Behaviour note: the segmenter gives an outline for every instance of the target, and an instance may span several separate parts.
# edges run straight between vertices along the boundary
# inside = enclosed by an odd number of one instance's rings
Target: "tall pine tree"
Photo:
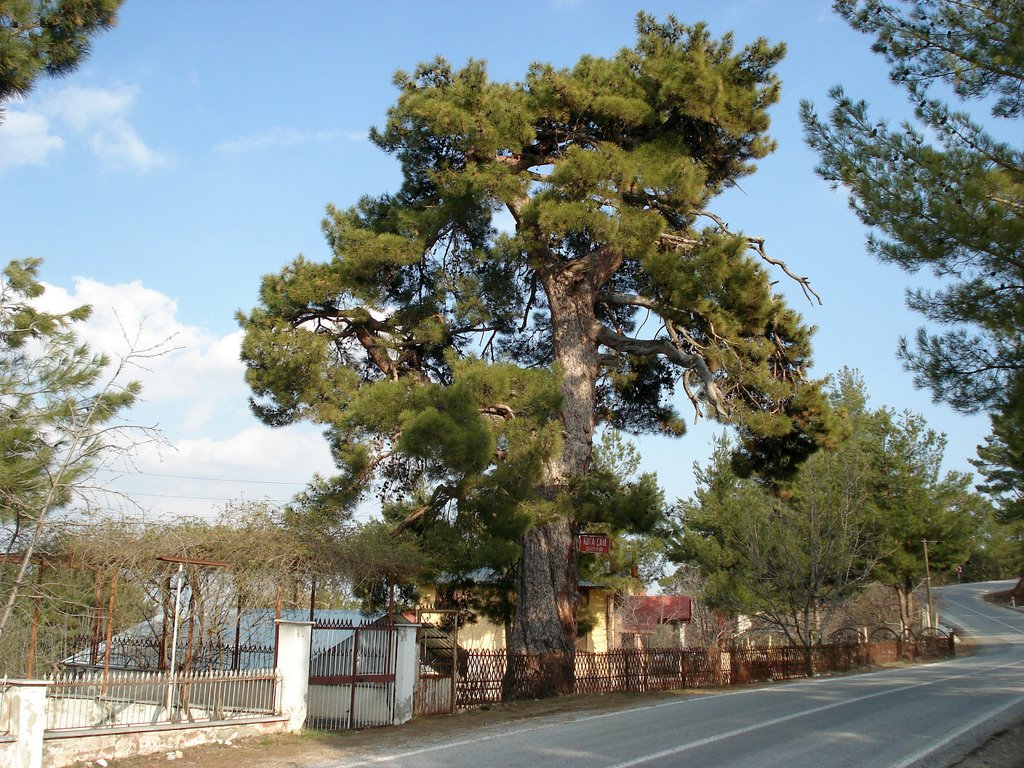
[[[990,416],[992,430],[982,446],[978,446],[978,459],[971,461],[986,481],[980,488],[994,498],[1001,522],[1024,521],[1024,373],[1020,373],[1003,395],[999,406]]]
[[[325,425],[341,474],[316,489],[324,508],[342,509],[376,486],[387,500],[385,513],[406,528],[457,530],[518,561],[511,651],[532,651],[552,691],[571,690],[577,603],[576,534],[596,513],[614,530],[644,530],[656,523],[660,498],[648,481],[629,487],[633,504],[592,505],[593,483],[587,483],[595,430],[601,422],[627,431],[681,435],[685,428],[672,400],[687,398],[699,413],[737,425],[748,469],[784,475],[827,433],[827,407],[817,384],[806,380],[811,332],[772,290],[767,265],[789,270],[766,253],[763,240],[732,231],[708,207],[715,196],[754,169],[753,161],[772,151],[767,110],[778,98],[779,84],[773,70],[784,49],[761,40],[735,52],[731,35],[715,41],[706,28],[639,15],[637,44],[610,58],[584,57],[570,70],[535,63],[521,83],[492,83],[481,60],[456,69],[440,58],[394,78],[400,94],[383,129],[371,131],[372,142],[398,159],[405,179],[400,189],[342,210],[329,206],[324,228],[333,257],[323,264],[299,258],[262,283],[259,307],[239,317],[246,334],[243,349],[255,412],[270,425],[305,419]],[[795,278],[811,297],[806,279]]]
[[[151,431],[122,422],[122,413],[136,401],[141,390],[137,382],[119,383],[119,375],[147,351],[132,351],[113,364],[107,356],[94,354],[76,338],[75,327],[88,318],[91,310],[86,305],[61,314],[40,311],[34,303],[46,290],[38,279],[39,259],[10,262],[0,274],[0,444],[4,458],[0,466],[0,541],[13,567],[0,570],[0,637],[4,633],[37,548],[53,532],[58,514],[74,503],[74,517],[79,523],[95,511],[89,502],[95,488],[90,480],[104,460],[132,449],[131,432],[145,438]]]

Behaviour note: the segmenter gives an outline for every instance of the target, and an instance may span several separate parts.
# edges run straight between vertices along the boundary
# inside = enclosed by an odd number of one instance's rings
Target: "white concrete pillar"
[[[277,673],[279,677],[279,688],[278,697],[280,712],[289,719],[288,732],[298,732],[302,730],[306,719],[312,622],[277,619],[276,623],[278,631],[277,652]]]
[[[395,703],[393,724],[398,725],[409,721],[413,717],[414,707],[414,692],[418,669],[419,658],[416,637],[418,625],[400,625],[395,628],[397,640],[397,645],[395,675]]]
[[[20,768],[42,768],[43,748],[43,737],[46,724],[46,689],[51,683],[47,681],[33,680],[10,680],[9,684],[11,731],[16,740],[14,752],[14,764]]]

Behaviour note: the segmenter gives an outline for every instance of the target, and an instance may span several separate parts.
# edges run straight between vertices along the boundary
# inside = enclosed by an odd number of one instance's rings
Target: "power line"
[[[181,495],[161,494],[136,492],[124,492],[124,496],[140,496],[182,500],[224,501],[238,501],[237,497],[232,498],[222,497],[186,496]],[[249,499],[256,501],[266,501],[285,504],[291,500],[261,498],[256,499]]]
[[[227,482],[251,484],[294,485],[307,485],[305,481],[301,482],[295,481],[275,481],[244,479],[221,478],[198,476],[188,476],[169,474],[146,472],[135,470],[119,470],[102,468],[102,471],[123,475],[136,475],[176,479],[215,482]]]

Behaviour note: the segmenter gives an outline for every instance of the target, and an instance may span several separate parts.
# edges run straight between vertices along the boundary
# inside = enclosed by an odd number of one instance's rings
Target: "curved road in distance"
[[[1014,582],[953,585],[936,591],[941,622],[962,630],[975,644],[970,655],[943,662],[844,677],[824,678],[664,700],[622,711],[569,715],[476,729],[446,742],[430,741],[415,749],[345,759],[332,765],[342,768],[361,766],[414,766],[418,768],[491,768],[508,767],[663,768],[692,765],[713,768],[875,768],[946,767],[955,762],[994,732],[1024,718],[1024,614],[983,602],[982,594],[1009,588]]]

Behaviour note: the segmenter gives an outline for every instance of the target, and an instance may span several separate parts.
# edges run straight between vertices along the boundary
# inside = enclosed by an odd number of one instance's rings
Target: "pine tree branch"
[[[516,417],[514,410],[508,405],[501,403],[496,403],[491,405],[481,407],[478,410],[481,415],[493,417],[503,420],[514,420]]]
[[[798,284],[809,302],[813,304],[815,299],[819,305],[824,304],[819,294],[811,288],[809,278],[797,275],[791,271],[787,264],[781,260],[768,255],[765,250],[765,239],[761,237],[746,236],[749,248],[755,252],[762,260],[781,269],[784,273]],[[735,236],[723,219],[710,211],[697,211],[697,215],[711,219],[724,234]]]
[[[706,361],[699,355],[685,353],[666,339],[640,340],[631,338],[618,333],[600,323],[595,323],[594,334],[596,341],[621,353],[647,356],[662,355],[671,362],[697,374],[701,380],[704,388],[706,401],[714,417],[728,421],[728,409],[723,394],[718,386],[715,376],[709,369]]]

